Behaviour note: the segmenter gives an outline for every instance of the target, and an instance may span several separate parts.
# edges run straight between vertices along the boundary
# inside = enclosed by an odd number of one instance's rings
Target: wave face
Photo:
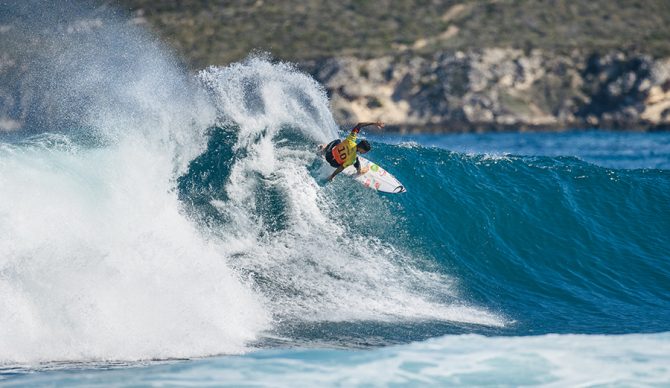
[[[588,163],[574,157],[560,157],[465,154],[418,146],[396,146],[379,144],[375,158],[381,165],[390,166],[412,194],[398,198],[405,225],[412,241],[458,278],[464,290],[474,301],[503,312],[514,321],[512,332],[516,334],[539,333],[606,333],[664,331],[669,329],[670,264],[668,260],[670,221],[670,171],[655,169],[611,169]],[[573,134],[573,141],[577,143],[582,135]]]
[[[596,165],[573,157],[467,154],[413,143],[389,144],[378,136],[370,157],[396,175],[410,191],[405,195],[380,196],[342,177],[323,187],[322,163],[313,157],[310,139],[290,123],[271,134],[274,147],[263,146],[264,137],[259,135],[255,146],[239,147],[237,126],[215,128],[207,151],[192,163],[190,172],[179,179],[182,197],[207,224],[219,230],[242,232],[247,243],[242,245],[232,266],[254,279],[265,296],[270,295],[273,314],[290,327],[289,335],[312,341],[340,341],[345,336],[360,344],[401,342],[447,333],[476,332],[488,334],[522,335],[542,333],[624,333],[669,331],[670,271],[668,260],[670,221],[670,172],[660,169],[615,169]],[[458,313],[444,310],[409,296],[433,297],[449,306],[459,306]],[[245,190],[230,192],[230,180],[245,182]],[[347,254],[331,258],[343,241],[349,247]],[[371,341],[368,336],[372,326],[381,337]],[[271,148],[273,159],[256,162]],[[573,133],[573,142],[581,142],[586,135]],[[318,322],[307,327],[298,323],[313,319]]]
[[[369,321],[392,327],[395,322],[428,321],[501,328],[507,323],[504,317],[461,296],[452,276],[429,258],[386,238],[391,229],[402,235],[390,201],[355,186],[322,186],[323,163],[316,161],[315,145],[337,136],[338,129],[331,116],[324,88],[292,67],[256,58],[224,68],[211,68],[194,77],[185,73],[169,52],[145,33],[101,9],[54,9],[51,3],[29,13],[17,3],[13,54],[26,63],[25,81],[46,92],[31,100],[26,130],[1,136],[0,155],[0,310],[13,312],[0,315],[0,363],[162,359],[244,352],[253,344],[271,344],[280,337],[353,343],[336,332],[343,325]],[[352,217],[352,197],[366,204]],[[55,13],[52,21],[32,15],[48,14]]]
[[[180,197],[199,224],[228,247],[232,268],[254,282],[256,290],[262,294],[273,317],[292,334],[304,335],[305,326],[314,328],[314,323],[337,322],[431,320],[500,327],[505,325],[505,318],[460,298],[452,277],[429,258],[394,239],[404,233],[394,212],[395,203],[342,179],[340,184],[323,186],[323,178],[329,172],[314,152],[317,144],[337,137],[338,130],[330,114],[324,90],[310,78],[287,65],[277,65],[260,58],[252,58],[246,62],[223,68],[212,68],[200,73],[199,78],[208,90],[219,112],[219,126],[212,128],[207,151],[193,161],[188,172],[178,179]]]

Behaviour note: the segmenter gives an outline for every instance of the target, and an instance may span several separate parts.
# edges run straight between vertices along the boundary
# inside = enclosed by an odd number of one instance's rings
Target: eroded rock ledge
[[[569,55],[558,55],[537,50],[526,53],[522,50],[494,48],[464,52],[440,53],[428,58],[407,56],[377,58],[368,60],[353,58],[337,58],[302,64],[328,91],[336,119],[341,122],[353,122],[358,120],[383,119],[393,128],[403,131],[485,131],[508,130],[558,130],[576,128],[651,130],[670,129],[670,58],[657,59],[647,55],[612,52],[604,54],[583,53],[576,50]]]
[[[361,59],[349,57],[335,58],[299,64],[325,86],[331,99],[333,112],[338,123],[349,123],[361,120],[384,119],[391,130],[408,131],[438,131],[557,130],[583,128],[642,130],[670,130],[670,58],[654,58],[648,55],[611,52],[605,54],[583,53],[577,50],[569,55],[559,55],[538,50],[527,51],[494,48],[481,50],[446,52],[427,57],[405,55],[372,59]],[[31,89],[25,79],[26,67],[17,63],[4,53],[0,56],[0,131],[19,130],[28,123],[31,102],[39,91]]]

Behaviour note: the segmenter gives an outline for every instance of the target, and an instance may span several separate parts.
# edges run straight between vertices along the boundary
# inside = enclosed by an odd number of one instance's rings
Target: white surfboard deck
[[[402,193],[406,191],[405,187],[395,177],[380,166],[358,155],[358,158],[362,168],[369,167],[369,169],[365,174],[358,175],[357,171],[353,165],[345,168],[342,172],[367,187],[377,191],[388,193]]]

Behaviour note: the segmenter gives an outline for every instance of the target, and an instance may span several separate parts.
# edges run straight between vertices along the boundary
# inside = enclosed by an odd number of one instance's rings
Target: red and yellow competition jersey
[[[357,135],[361,129],[357,126],[352,129],[350,134],[348,135],[344,141],[340,142],[337,146],[333,147],[332,152],[333,157],[339,164],[345,168],[355,163],[357,157],[356,142]]]

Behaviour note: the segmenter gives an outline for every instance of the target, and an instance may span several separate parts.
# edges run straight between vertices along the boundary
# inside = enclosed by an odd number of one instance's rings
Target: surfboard
[[[380,166],[363,157],[359,156],[358,157],[362,168],[369,167],[369,170],[364,174],[358,175],[357,171],[353,165],[346,168],[341,172],[345,174],[353,177],[353,179],[367,187],[377,191],[388,193],[401,193],[406,192],[405,187],[395,177]]]

